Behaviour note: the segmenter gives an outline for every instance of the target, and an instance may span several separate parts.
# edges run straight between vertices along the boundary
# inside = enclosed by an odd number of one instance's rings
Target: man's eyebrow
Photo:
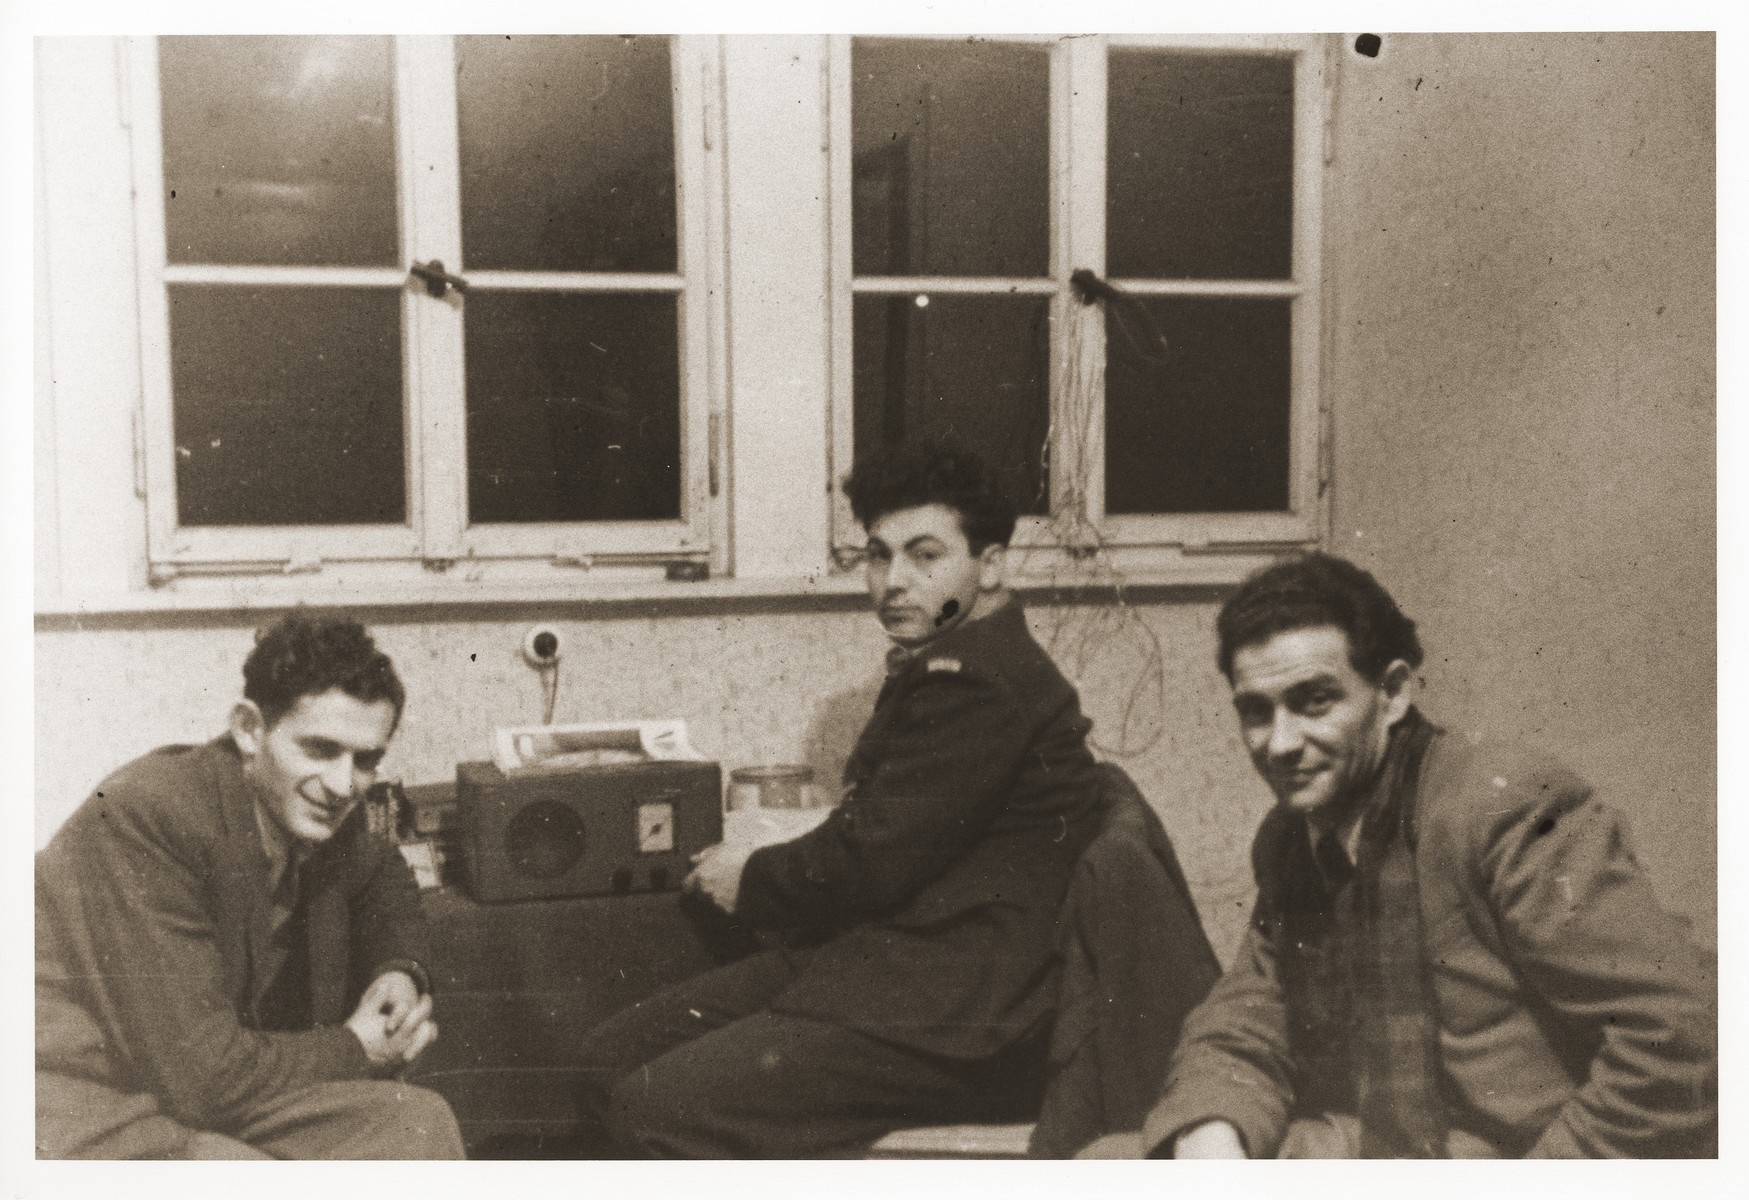
[[[1291,698],[1312,690],[1327,688],[1340,688],[1340,681],[1334,674],[1322,673],[1297,681],[1281,690],[1282,697]],[[1274,692],[1263,690],[1234,690],[1232,699],[1235,704],[1245,701],[1258,701],[1273,702]]]
[[[945,544],[933,534],[919,534],[906,542],[904,548],[908,551],[916,549],[926,542],[930,542],[940,545]]]

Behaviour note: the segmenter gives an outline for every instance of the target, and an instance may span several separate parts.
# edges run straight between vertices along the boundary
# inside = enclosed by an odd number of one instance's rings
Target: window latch
[[[453,288],[456,292],[465,294],[470,288],[466,278],[448,273],[440,259],[434,259],[427,263],[414,262],[410,268],[410,274],[424,281],[428,293],[435,298],[443,298],[449,288]]]

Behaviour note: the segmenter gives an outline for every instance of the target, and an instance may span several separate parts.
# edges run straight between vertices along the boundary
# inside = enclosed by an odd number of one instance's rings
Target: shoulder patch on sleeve
[[[926,672],[944,672],[957,673],[961,671],[963,665],[959,659],[952,657],[935,657],[927,660],[925,668]]]

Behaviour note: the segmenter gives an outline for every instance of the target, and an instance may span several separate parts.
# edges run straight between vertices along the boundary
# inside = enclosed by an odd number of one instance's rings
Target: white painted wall
[[[1378,571],[1424,628],[1430,705],[1449,721],[1540,742],[1566,757],[1630,818],[1642,856],[1670,899],[1713,935],[1716,882],[1715,373],[1713,38],[1708,34],[1525,35],[1389,37],[1379,60],[1347,63],[1339,109],[1329,254],[1340,265],[1332,370],[1336,384],[1334,547]]]

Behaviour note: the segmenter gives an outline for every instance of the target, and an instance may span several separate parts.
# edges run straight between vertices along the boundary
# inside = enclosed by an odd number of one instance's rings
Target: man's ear
[[[985,547],[978,555],[980,567],[979,585],[982,591],[991,592],[1000,590],[1005,584],[1007,546],[993,542]]]
[[[232,709],[229,718],[229,734],[245,758],[252,758],[261,751],[266,732],[266,722],[260,708],[253,702],[245,699],[239,701]]]
[[[1379,686],[1385,697],[1385,727],[1393,725],[1406,714],[1413,701],[1413,670],[1404,660],[1396,659],[1387,665],[1380,678]]]

